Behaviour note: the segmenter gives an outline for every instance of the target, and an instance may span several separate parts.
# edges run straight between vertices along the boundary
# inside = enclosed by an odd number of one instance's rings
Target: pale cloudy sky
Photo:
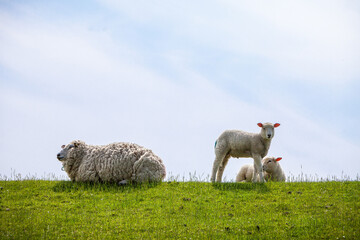
[[[134,142],[151,149],[164,160],[169,175],[186,177],[193,172],[206,178],[210,174],[214,158],[213,146],[216,139],[226,128],[258,132],[257,122],[280,122],[268,155],[284,157],[281,163],[285,172],[296,176],[304,174],[322,177],[347,175],[354,179],[360,172],[359,158],[360,148],[360,30],[360,3],[354,0],[298,1],[215,0],[183,1],[162,0],[124,1],[107,0],[91,1],[20,1],[0,0],[0,153],[0,177],[9,176],[14,171],[23,175],[47,175],[65,176],[56,157],[61,145],[80,138],[89,144],[105,144],[119,141]],[[252,162],[252,159],[231,159],[225,172],[227,180],[234,179],[241,165]]]

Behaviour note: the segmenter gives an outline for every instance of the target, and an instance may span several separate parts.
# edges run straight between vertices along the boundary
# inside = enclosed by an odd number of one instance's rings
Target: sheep
[[[279,157],[278,158],[272,157],[266,157],[262,159],[264,179],[267,181],[285,181],[285,175],[282,170],[279,163],[278,162],[283,158]],[[254,168],[252,164],[249,164],[242,166],[239,172],[236,177],[236,182],[250,182],[252,179],[254,172]],[[259,176],[257,176],[257,180],[259,180]]]
[[[263,174],[261,170],[262,168],[262,158],[266,156],[270,147],[271,141],[274,136],[274,128],[275,128],[281,125],[278,123],[273,124],[271,123],[259,123],[257,124],[261,129],[260,133],[250,133],[238,130],[227,130],[223,132],[215,142],[215,159],[213,165],[211,180],[213,182],[215,182],[215,176],[217,182],[221,182],[222,176],[225,168],[227,164],[230,157],[241,158],[247,158],[252,157],[254,160],[254,165],[255,173],[253,176],[252,181],[256,183],[257,177],[255,176],[259,175],[260,177],[259,181],[264,182]]]
[[[278,158],[272,157],[265,157],[263,160],[263,165],[264,177],[266,181],[285,181],[286,178],[284,173],[279,163],[279,161],[283,158],[279,157]]]
[[[254,164],[245,164],[247,165],[242,166],[236,177],[236,182],[251,182],[254,172]],[[257,180],[259,180],[259,176],[258,175]]]
[[[161,159],[150,150],[133,143],[114,143],[107,145],[87,145],[84,141],[76,140],[67,145],[63,145],[61,150],[57,155],[57,159],[62,162],[64,171],[66,171],[70,179],[77,182],[113,182],[123,184],[130,182],[138,183],[150,181],[160,181],[164,179],[166,175],[165,167]]]

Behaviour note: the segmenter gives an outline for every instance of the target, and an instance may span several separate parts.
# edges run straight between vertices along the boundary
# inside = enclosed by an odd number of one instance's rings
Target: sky
[[[360,3],[355,0],[282,1],[278,0],[201,0],[195,1],[151,0],[123,1],[119,0],[77,1],[20,1],[0,0],[0,153],[0,178],[12,178],[16,175],[42,177],[47,176],[68,179],[56,157],[61,146],[79,138],[88,144],[103,145],[114,142],[133,142],[148,148],[163,159],[168,176],[188,179],[190,175],[209,180],[214,159],[214,142],[225,129],[236,129],[259,133],[258,122],[278,122],[268,155],[283,158],[280,163],[286,175],[296,177],[304,175],[316,178],[342,178],[359,179],[360,126]],[[235,159],[231,158],[224,173],[225,181],[233,181],[241,166],[253,162],[250,158]]]

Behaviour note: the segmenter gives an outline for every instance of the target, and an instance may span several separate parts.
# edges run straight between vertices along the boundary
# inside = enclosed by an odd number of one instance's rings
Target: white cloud
[[[309,84],[316,83],[336,87],[344,86],[344,84],[355,81],[359,77],[360,53],[359,45],[360,39],[359,15],[352,5],[345,1],[270,1],[208,1],[193,3],[174,1],[147,1],[135,2],[104,0],[103,3],[135,21],[147,26],[163,29],[169,36],[185,39],[193,43],[219,50],[235,53],[240,56],[256,57],[269,64],[267,70],[269,75],[274,75],[280,79],[305,81]]]
[[[226,96],[204,79],[191,73],[181,73],[189,81],[184,85],[180,85],[160,76],[143,66],[127,63],[127,56],[115,56],[101,46],[108,44],[109,48],[117,48],[104,38],[81,31],[74,26],[68,29],[60,25],[45,26],[40,24],[27,24],[26,19],[16,20],[10,18],[6,21],[12,24],[1,28],[2,46],[1,65],[14,71],[18,82],[33,84],[32,88],[37,89],[35,93],[10,83],[11,79],[4,79],[7,83],[2,90],[2,126],[11,126],[17,128],[17,131],[9,131],[7,127],[2,128],[2,136],[7,140],[2,142],[1,147],[4,153],[4,159],[12,159],[2,166],[9,171],[10,166],[20,172],[33,171],[40,172],[46,169],[59,172],[55,155],[59,145],[76,138],[81,138],[93,144],[102,144],[112,141],[135,141],[150,147],[163,156],[172,172],[177,171],[181,165],[184,173],[203,165],[202,160],[194,163],[192,158],[203,159],[204,147],[208,148],[202,139],[208,135],[210,150],[215,138],[207,129],[215,122],[223,122],[223,116],[235,105],[250,110],[250,106]],[[15,155],[13,154],[18,146],[23,146],[24,150]],[[29,162],[22,162],[30,156],[36,160]],[[220,103],[216,100],[223,98],[224,102]],[[214,109],[220,108],[218,115]],[[17,119],[15,124],[11,119]],[[210,120],[202,121],[205,117]],[[6,56],[12,56],[11,60]],[[194,149],[200,149],[197,153]]]
[[[360,50],[359,46],[360,36],[359,24],[360,20],[359,15],[350,8],[345,6],[346,2],[332,1],[321,2],[305,1],[278,1],[277,3],[265,1],[258,2],[248,1],[247,8],[256,15],[263,18],[264,25],[269,27],[273,30],[273,34],[270,34],[270,41],[275,41],[275,49],[268,46],[261,50],[277,63],[274,67],[278,67],[277,71],[281,71],[281,68],[286,68],[288,72],[300,79],[305,80],[319,82],[327,84],[343,85],[347,82],[356,80],[360,72],[356,66],[360,64]]]
[[[70,21],[61,23],[42,23],[42,19],[29,21],[28,17],[16,18],[10,15],[1,14],[0,21],[8,23],[0,26],[0,67],[12,70],[9,78],[0,80],[3,86],[0,91],[1,131],[2,173],[12,168],[23,173],[34,172],[41,173],[47,171],[61,175],[60,166],[55,157],[60,145],[77,138],[82,139],[91,144],[104,144],[115,141],[133,141],[153,149],[164,160],[169,172],[182,175],[191,172],[210,174],[214,157],[213,147],[215,140],[223,130],[236,128],[254,132],[258,132],[257,121],[281,122],[281,126],[277,131],[270,154],[284,157],[283,163],[285,170],[296,174],[300,174],[302,164],[304,171],[324,176],[338,174],[338,168],[355,177],[359,170],[353,157],[360,150],[356,145],[336,135],[333,130],[306,117],[290,103],[281,98],[264,96],[260,104],[252,104],[244,101],[221,90],[200,73],[190,66],[189,57],[183,49],[162,53],[177,77],[177,81],[140,61],[142,53],[136,47],[127,45],[107,32],[93,32],[85,25]],[[228,179],[234,179],[240,166],[252,160],[231,160],[225,173]],[[144,3],[143,7],[151,14],[169,15],[166,10],[160,7],[154,10]],[[215,30],[231,39],[230,28],[222,32],[218,25]],[[198,35],[188,35],[196,41],[207,41]],[[208,18],[201,17],[197,20],[206,26]],[[229,49],[237,49],[237,45],[225,46]],[[31,90],[24,87],[24,83],[31,85]],[[256,33],[250,37],[257,40]],[[175,11],[179,6],[170,8]],[[345,164],[338,159],[344,159]],[[10,81],[16,80],[17,84]]]

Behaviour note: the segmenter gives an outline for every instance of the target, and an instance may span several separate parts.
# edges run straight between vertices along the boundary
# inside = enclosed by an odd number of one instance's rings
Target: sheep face
[[[83,142],[78,141],[74,141],[70,143],[71,144],[61,146],[62,150],[57,154],[57,159],[62,162],[65,162],[70,159],[74,159],[79,157],[80,154],[81,156],[81,146],[85,145],[84,144]]]
[[[274,128],[275,128],[281,125],[278,123],[273,124],[271,123],[259,123],[257,124],[260,128],[261,126],[261,135],[263,139],[270,140],[274,137]]]
[[[278,158],[272,157],[265,157],[263,160],[263,171],[268,172],[266,173],[271,173],[275,172],[275,170],[279,167],[279,163],[278,162],[283,158],[279,157]]]

